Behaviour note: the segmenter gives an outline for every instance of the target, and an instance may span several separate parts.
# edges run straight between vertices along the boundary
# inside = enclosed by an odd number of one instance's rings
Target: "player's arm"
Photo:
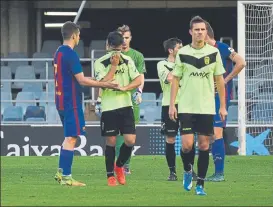
[[[171,82],[172,82],[173,78],[173,74],[165,67],[163,62],[161,60],[159,63],[158,61],[157,68],[158,76],[160,80],[166,84],[167,84]]]
[[[97,81],[87,77],[85,77],[79,59],[76,54],[72,54],[69,60],[72,72],[74,75],[79,84],[83,86],[96,87],[107,88],[111,88],[115,89],[119,87],[118,86],[117,84],[109,83],[108,82],[104,83]]]
[[[83,72],[79,72],[81,73],[78,73],[74,75],[77,80],[78,81],[80,85],[85,86],[93,87],[104,88],[109,88],[114,89],[118,88],[118,84],[116,84],[108,82],[102,82],[94,80],[90,78],[84,76]]]
[[[131,60],[129,60],[128,64],[129,78],[133,81],[131,82],[126,86],[120,87],[120,90],[123,91],[128,91],[138,88],[141,84],[141,78],[140,74],[137,69],[133,61]]]
[[[223,76],[224,72],[225,74],[225,69],[224,69],[220,54],[219,50],[216,57],[216,62],[214,72],[214,76],[218,93],[219,93],[220,103],[220,108],[222,108],[226,109],[226,105],[225,90],[225,82]]]
[[[230,59],[235,63],[234,67],[232,71],[225,79],[225,83],[227,83],[239,74],[243,69],[246,65],[246,63],[243,57],[236,52],[235,52],[233,48],[228,48],[229,53],[230,51],[229,58]]]
[[[177,111],[175,106],[175,102],[179,88],[179,83],[181,78],[183,74],[183,70],[184,70],[182,62],[181,62],[179,54],[177,54],[175,62],[175,66],[173,71],[172,72],[173,77],[171,83],[171,88],[170,101],[169,112],[169,116],[171,120],[176,121],[177,117]]]

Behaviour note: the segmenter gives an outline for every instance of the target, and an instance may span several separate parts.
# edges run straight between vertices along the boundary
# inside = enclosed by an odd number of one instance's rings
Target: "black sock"
[[[191,163],[193,167],[194,165],[195,151],[195,145],[194,143],[191,151],[190,151],[192,163]]]
[[[198,170],[197,185],[201,185],[204,186],[204,179],[205,179],[208,168],[209,162],[209,150],[203,151],[199,150],[199,154],[197,166],[198,166]]]
[[[165,151],[167,163],[168,163],[168,166],[170,170],[170,173],[176,173],[176,169],[174,168],[176,168],[175,164],[176,160],[175,145],[175,143],[171,144],[172,143],[167,143],[166,141],[166,151]]]
[[[105,152],[105,161],[106,167],[107,177],[115,176],[114,175],[114,169],[115,153],[115,147],[110,146],[106,145]]]
[[[193,162],[192,159],[192,154],[189,152],[186,153],[181,150],[183,149],[180,149],[181,157],[183,162],[184,170],[184,171],[188,172],[192,170],[192,168],[191,163]]]
[[[118,167],[122,167],[126,162],[129,158],[131,154],[133,147],[134,146],[127,146],[124,142],[120,148],[120,153],[118,159],[117,157],[116,166]]]

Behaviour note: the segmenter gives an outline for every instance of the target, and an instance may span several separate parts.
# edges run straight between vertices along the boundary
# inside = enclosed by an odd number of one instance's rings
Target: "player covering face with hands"
[[[139,72],[138,72],[132,59],[128,56],[121,53],[123,41],[123,38],[121,34],[117,32],[112,32],[108,34],[107,42],[109,51],[107,54],[95,61],[94,67],[95,71],[95,76],[97,80],[102,82],[111,80],[112,81],[119,84],[119,90],[103,89],[101,95],[101,133],[103,137],[106,137],[105,160],[108,186],[116,186],[117,182],[123,185],[126,183],[124,169],[124,165],[130,156],[136,139],[135,128],[135,124],[131,96],[131,91],[141,85],[141,78]],[[115,163],[115,154],[116,136],[120,134],[124,136],[124,142],[120,149],[120,153]]]
[[[122,54],[126,55],[132,58],[137,69],[140,74],[141,81],[141,85],[135,89],[134,88],[131,92],[132,96],[133,108],[135,124],[138,124],[140,120],[140,110],[139,105],[142,101],[142,93],[144,85],[144,73],[146,73],[145,63],[143,55],[138,51],[134,49],[130,46],[132,38],[132,34],[130,29],[128,25],[124,25],[120,27],[117,30],[123,37]],[[116,139],[116,157],[118,157],[119,156],[120,148],[124,142],[124,140],[123,136],[119,135],[118,135]],[[100,90],[95,109],[96,114],[100,117],[101,115],[101,90]],[[130,165],[131,156],[127,161],[124,166],[124,168],[126,175],[131,174]],[[110,49],[106,44],[106,49],[107,51],[111,51],[111,47]]]

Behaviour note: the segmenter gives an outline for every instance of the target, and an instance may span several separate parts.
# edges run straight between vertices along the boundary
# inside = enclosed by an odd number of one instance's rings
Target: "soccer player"
[[[146,69],[145,64],[144,57],[142,53],[130,47],[130,45],[132,38],[132,34],[130,29],[128,25],[122,25],[124,26],[118,28],[117,31],[121,33],[123,35],[124,41],[122,52],[123,54],[128,56],[132,58],[137,69],[140,74],[141,81],[141,85],[135,89],[131,91],[132,95],[133,107],[134,116],[135,124],[138,124],[140,120],[140,109],[139,104],[141,103],[142,99],[141,97],[144,86],[144,73],[146,73]],[[120,135],[118,136],[117,137],[116,150],[116,154],[117,158],[120,152],[120,148],[122,145],[124,141],[123,137]],[[126,174],[131,174],[130,165],[131,155],[125,164],[124,169]]]
[[[207,34],[205,20],[198,16],[195,16],[190,22],[190,29],[189,31],[192,37],[192,43],[181,48],[176,55],[175,67],[173,71],[173,78],[171,86],[171,94],[169,110],[169,115],[171,120],[176,121],[178,116],[180,123],[180,130],[182,145],[182,157],[184,169],[183,184],[185,190],[190,191],[192,187],[192,165],[194,157],[189,152],[192,150],[194,142],[194,133],[198,133],[198,141],[199,153],[197,166],[198,170],[197,175],[197,181],[195,191],[196,195],[206,195],[204,188],[204,181],[207,172],[209,161],[209,139],[213,134],[213,121],[215,113],[215,103],[214,96],[215,92],[214,83],[214,78],[216,81],[217,89],[219,94],[220,104],[220,108],[218,112],[222,120],[224,120],[227,114],[225,103],[225,87],[223,75],[225,73],[220,54],[218,49],[204,42]],[[179,87],[179,82],[181,86],[179,97],[178,112],[175,106],[175,102]]]
[[[79,58],[73,48],[79,43],[80,35],[80,30],[78,26],[72,22],[66,22],[63,26],[61,30],[63,38],[63,45],[58,48],[54,56],[54,66],[55,88],[55,101],[58,112],[63,125],[65,138],[61,148],[59,162],[59,168],[54,178],[62,185],[77,186],[85,186],[85,184],[77,181],[72,178],[71,171],[75,145],[77,140],[77,137],[85,135],[85,124],[84,115],[82,107],[82,86],[99,87],[105,88],[105,87],[114,89],[119,88],[117,84],[106,82],[101,82],[93,80],[84,76]]]
[[[140,74],[141,80],[141,85],[137,88],[131,91],[132,95],[133,107],[134,114],[135,124],[138,124],[140,120],[140,111],[139,104],[140,104],[142,100],[141,96],[144,86],[144,73],[146,73],[146,70],[144,58],[143,54],[136,50],[130,47],[131,39],[132,41],[132,36],[131,31],[128,25],[122,25],[124,26],[118,28],[117,31],[123,35],[124,41],[122,49],[122,53],[132,58],[137,69]],[[118,157],[119,156],[120,148],[124,142],[124,140],[123,136],[119,135],[118,135],[116,139],[116,157]],[[101,91],[100,89],[95,109],[97,115],[100,116],[101,108]],[[126,175],[131,174],[130,166],[129,166],[131,158],[131,155],[125,164],[124,168]]]
[[[176,168],[176,163],[175,142],[175,138],[178,132],[179,124],[178,118],[175,122],[170,120],[168,112],[169,112],[170,97],[171,83],[173,78],[172,71],[174,67],[175,63],[175,57],[178,51],[182,46],[182,41],[177,38],[171,38],[164,41],[163,44],[164,49],[168,54],[168,58],[157,63],[157,68],[158,76],[160,80],[160,83],[163,94],[162,102],[161,125],[162,126],[161,131],[162,135],[166,135],[166,141],[165,154],[167,162],[170,172],[170,174],[167,180],[170,181],[177,181]],[[175,102],[177,109],[178,97]]]
[[[141,84],[141,77],[135,66],[133,60],[128,56],[121,53],[123,41],[123,37],[118,31],[109,33],[107,41],[109,52],[97,60],[94,65],[96,79],[103,82],[106,81],[113,80],[120,85],[119,91],[106,89],[102,91],[101,102],[101,107],[102,111],[101,118],[101,132],[102,136],[106,137],[105,160],[108,182],[108,186],[116,186],[117,184],[114,172],[115,171],[118,182],[123,185],[126,183],[124,170],[123,166],[130,157],[136,138],[135,125],[131,95],[131,90],[138,88]],[[124,136],[124,142],[120,148],[120,153],[115,164],[115,154],[116,136],[120,134]]]
[[[232,95],[233,81],[232,79],[237,76],[246,65],[245,61],[240,55],[236,53],[234,49],[230,47],[226,44],[215,40],[214,36],[214,32],[210,24],[206,21],[207,33],[206,42],[211,45],[215,47],[219,50],[226,73],[224,75],[225,86],[226,94],[225,98],[226,104],[226,109],[228,109]],[[214,136],[212,136],[212,152],[214,163],[215,169],[215,173],[211,176],[207,177],[206,180],[216,182],[224,181],[224,169],[225,151],[225,147],[223,137],[223,130],[226,126],[226,121],[222,121],[220,116],[217,113],[214,117]],[[218,111],[220,107],[220,102],[219,95],[216,91],[215,98],[216,111]],[[235,65],[232,65],[234,61]]]

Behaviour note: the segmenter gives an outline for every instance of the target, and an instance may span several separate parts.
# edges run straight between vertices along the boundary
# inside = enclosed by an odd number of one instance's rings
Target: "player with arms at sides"
[[[59,168],[54,178],[62,185],[77,186],[85,186],[85,184],[77,181],[72,178],[71,171],[74,153],[74,149],[78,136],[85,136],[85,124],[84,115],[82,107],[82,86],[98,87],[103,88],[110,88],[114,89],[118,88],[119,85],[108,82],[100,82],[84,76],[78,55],[73,49],[79,43],[80,37],[80,29],[74,22],[67,22],[62,26],[61,31],[63,38],[63,45],[58,48],[54,56],[54,67],[55,89],[55,102],[64,130],[64,134],[65,138],[61,148],[59,162]]]
[[[192,37],[192,43],[181,48],[178,52],[176,56],[175,66],[173,72],[173,78],[171,86],[171,94],[169,110],[170,119],[174,121],[178,118],[180,122],[180,130],[182,145],[182,159],[184,168],[183,185],[185,190],[190,191],[192,187],[192,165],[194,158],[190,152],[192,150],[194,142],[194,134],[198,134],[198,143],[199,153],[197,166],[198,170],[197,175],[197,181],[195,191],[196,195],[206,195],[204,188],[204,179],[205,179],[209,163],[209,139],[213,134],[213,125],[214,115],[216,114],[215,107],[215,103],[214,94],[215,96],[214,80],[215,78],[220,100],[220,108],[218,112],[223,120],[224,120],[227,114],[225,103],[225,85],[223,75],[225,73],[220,54],[218,49],[204,42],[207,34],[205,20],[198,16],[195,16],[190,22],[190,29],[189,31]],[[179,82],[181,87],[180,90],[178,106],[178,113],[175,106],[175,102],[179,87]]]
[[[141,77],[135,66],[133,60],[128,56],[121,53],[123,42],[123,36],[118,32],[110,32],[107,38],[108,53],[95,61],[94,67],[95,71],[95,76],[97,80],[102,82],[112,80],[119,84],[119,91],[117,90],[104,89],[102,92],[101,101],[101,107],[102,111],[101,118],[101,132],[102,136],[106,137],[105,160],[108,183],[108,186],[116,186],[117,184],[114,172],[116,173],[117,181],[123,185],[126,183],[124,170],[123,166],[130,157],[136,138],[135,125],[131,95],[131,90],[138,88],[141,84]],[[115,154],[116,136],[120,134],[124,136],[124,142],[120,149],[120,153],[115,163]]]
[[[215,40],[214,36],[214,32],[210,24],[206,21],[207,33],[206,42],[211,45],[215,47],[219,50],[226,73],[224,73],[225,88],[226,94],[225,98],[226,104],[226,109],[228,110],[229,105],[232,98],[233,78],[237,76],[243,69],[246,65],[245,61],[240,55],[236,53],[234,49],[230,47],[226,44]],[[225,148],[223,136],[223,130],[226,126],[226,121],[221,120],[219,113],[214,116],[214,136],[212,136],[212,152],[215,168],[215,173],[211,176],[207,177],[206,180],[207,181],[217,182],[224,181],[224,168],[225,152]],[[215,98],[216,111],[218,111],[220,107],[220,102],[219,95],[216,91]],[[234,61],[235,65],[232,65]]]
[[[140,120],[140,111],[139,104],[140,104],[142,100],[141,96],[144,86],[144,73],[146,73],[146,70],[144,58],[143,54],[136,50],[130,47],[130,45],[132,38],[132,34],[130,29],[128,25],[123,25],[116,30],[123,35],[124,41],[122,49],[122,54],[126,55],[132,58],[137,69],[140,74],[141,80],[141,85],[137,88],[131,91],[132,95],[133,107],[134,114],[135,124],[138,124]],[[119,135],[118,135],[116,139],[116,157],[118,157],[119,156],[120,148],[124,142],[124,140],[123,136]],[[97,100],[96,109],[96,113],[99,117],[100,116],[101,106],[100,104],[101,100],[101,90],[100,90],[98,99]],[[125,173],[127,174],[131,174],[130,168],[129,163],[130,165],[131,155],[130,157],[127,161],[124,166]]]
[[[160,80],[160,83],[163,94],[162,101],[161,125],[162,126],[161,131],[162,135],[166,135],[166,141],[165,154],[167,162],[170,172],[168,179],[168,181],[177,181],[176,168],[176,163],[175,142],[175,138],[178,132],[179,124],[178,118],[175,122],[169,118],[169,112],[170,96],[171,84],[173,77],[172,73],[175,63],[175,57],[179,49],[182,48],[182,41],[177,38],[171,38],[164,41],[163,44],[164,49],[168,54],[168,58],[157,63],[157,68],[158,76]],[[178,97],[175,102],[177,109]]]

